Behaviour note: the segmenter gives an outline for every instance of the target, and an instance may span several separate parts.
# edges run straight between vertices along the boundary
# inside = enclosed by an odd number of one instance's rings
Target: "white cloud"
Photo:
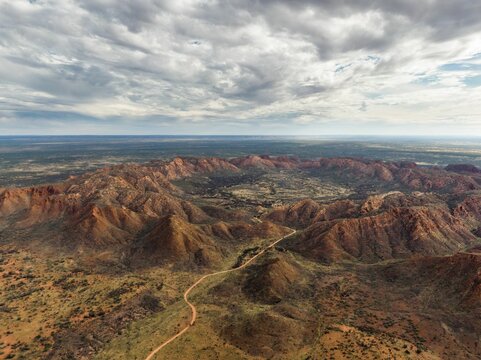
[[[234,0],[226,1],[96,0],[82,1],[64,0],[12,1],[0,0],[0,117],[11,119],[8,129],[1,122],[0,130],[15,131],[15,122],[20,126],[31,123],[57,127],[54,131],[70,132],[69,121],[76,116],[93,132],[97,123],[104,131],[145,127],[145,132],[164,131],[166,126],[189,132],[188,122],[196,125],[189,130],[211,133],[219,130],[235,133],[239,124],[256,125],[246,132],[276,131],[272,124],[276,122],[281,131],[303,133],[323,131],[325,122],[338,123],[343,132],[349,124],[354,132],[362,131],[363,123],[384,127],[406,123],[430,126],[438,123],[456,125],[463,133],[463,126],[481,126],[481,87],[467,86],[466,78],[479,76],[481,69],[475,66],[457,71],[446,70],[446,65],[455,63],[480,64],[481,36],[481,4],[467,0],[454,2],[446,0],[342,1],[267,1]]]

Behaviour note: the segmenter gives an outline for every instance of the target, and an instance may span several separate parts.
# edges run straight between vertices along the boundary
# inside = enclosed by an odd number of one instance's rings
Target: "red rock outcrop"
[[[453,167],[446,169],[431,167],[420,167],[410,162],[385,162],[381,161],[351,158],[323,158],[311,160],[301,159],[294,157],[282,157],[260,156],[251,155],[246,157],[232,159],[231,163],[240,168],[255,168],[310,169],[316,169],[325,173],[332,173],[347,179],[353,179],[354,175],[357,180],[361,179],[368,180],[375,180],[387,183],[398,184],[414,190],[431,191],[449,191],[462,192],[481,188],[481,174],[474,171],[462,171],[458,173],[451,171]],[[468,165],[463,165],[461,169],[468,169]]]
[[[469,223],[471,227],[476,227],[481,225],[481,195],[477,194],[467,196],[460,202],[455,206],[453,210],[453,214]]]
[[[220,158],[185,158],[177,157],[169,162],[152,162],[167,179],[171,180],[191,176],[195,174],[200,174],[218,171],[238,172],[239,170],[235,165],[224,159]]]
[[[221,221],[213,224],[204,226],[205,230],[214,236],[221,238],[235,240],[239,241],[240,240],[252,238],[273,238],[280,237],[289,233],[289,229],[283,226],[277,225],[269,221],[264,221],[261,223],[252,224],[241,221],[229,223]]]
[[[38,214],[52,213],[53,217],[58,214],[62,207],[60,194],[64,191],[64,186],[60,184],[58,185],[52,185],[28,188],[13,188],[0,190],[0,217],[5,217],[20,211],[32,212]]]
[[[295,157],[289,157],[285,156],[273,157],[266,155],[251,155],[239,158],[235,158],[230,161],[231,163],[240,168],[275,168],[290,169],[298,167],[301,163],[299,159]]]
[[[170,215],[160,219],[154,226],[141,240],[141,247],[135,254],[136,261],[142,260],[158,262],[163,262],[168,261],[180,263],[190,262],[205,266],[209,266],[214,264],[220,260],[220,249],[214,242],[211,236],[205,233],[201,227],[190,223],[178,215]]]
[[[75,233],[74,243],[87,246],[92,248],[120,244],[127,244],[132,241],[134,237],[145,225],[146,217],[143,215],[130,210],[124,207],[118,207],[106,205],[102,206],[91,204],[80,213],[74,215],[68,221],[65,227],[65,232],[71,236]]]
[[[469,245],[476,243],[477,239],[463,221],[450,214],[448,210],[442,207],[432,205],[428,206],[392,208],[375,215],[315,223],[306,229],[292,247],[297,251],[310,258],[328,262],[345,259],[350,260],[359,260],[368,262],[419,255],[445,255],[454,253]]]
[[[289,206],[285,206],[277,208],[266,216],[266,219],[279,223],[297,227],[305,227],[311,224],[322,221],[351,216],[357,212],[358,205],[349,200],[336,201],[326,205],[317,203],[309,198]]]
[[[418,254],[446,254],[473,242],[474,236],[470,231],[481,225],[481,196],[467,195],[451,210],[434,195],[403,195],[399,193],[373,196],[361,203],[349,200],[337,201],[330,204],[319,204],[309,199],[277,209],[265,217],[266,221],[257,225],[249,224],[242,214],[210,209],[210,216],[198,207],[180,197],[181,192],[169,181],[181,177],[217,172],[237,172],[241,168],[258,167],[273,169],[317,169],[362,178],[391,183],[397,182],[411,188],[451,191],[461,195],[467,190],[477,188],[479,179],[476,174],[459,174],[436,168],[421,168],[409,163],[393,163],[346,158],[307,160],[290,157],[250,156],[229,161],[217,158],[176,158],[171,161],[155,161],[144,165],[130,164],[115,166],[72,178],[60,184],[27,188],[0,190],[0,222],[7,222],[9,228],[35,229],[39,226],[52,223],[56,226],[44,226],[45,231],[57,232],[55,238],[63,237],[63,242],[73,247],[77,245],[99,247],[130,245],[154,223],[165,217],[175,216],[189,223],[203,223],[202,231],[206,236],[227,239],[282,236],[286,231],[282,224],[301,228],[308,227],[304,236],[305,241],[298,244],[298,250],[327,261],[339,258],[356,259],[367,261]]]
[[[220,219],[215,220],[194,204],[181,198],[181,193],[169,180],[181,177],[220,171],[234,172],[239,170],[226,160],[213,158],[199,159],[187,159],[177,158],[169,162],[152,162],[145,165],[129,164],[110,167],[69,179],[65,182],[54,186],[41,186],[28,188],[0,190],[0,221],[6,223],[9,229],[23,229],[27,237],[29,232],[36,238],[49,238],[69,248],[96,251],[103,250],[129,252],[137,247],[139,242],[145,245],[143,254],[157,261],[175,260],[181,263],[194,261],[206,265],[214,264],[220,255],[219,248],[213,245],[213,239],[235,240],[257,237],[272,237],[284,235],[288,231],[281,226],[266,222],[254,225],[247,222],[246,214],[211,209],[211,215],[216,216],[222,211]],[[194,223],[204,223],[200,227]]]

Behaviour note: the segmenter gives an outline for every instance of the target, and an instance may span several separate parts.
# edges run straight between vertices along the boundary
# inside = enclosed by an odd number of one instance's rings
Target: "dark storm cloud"
[[[300,123],[310,122],[329,105],[332,119],[344,117],[346,112],[359,113],[359,103],[364,113],[369,114],[374,100],[382,105],[393,101],[366,98],[361,94],[379,91],[388,96],[403,83],[407,84],[428,85],[422,78],[436,77],[441,87],[450,64],[456,64],[464,43],[473,48],[473,37],[481,33],[481,5],[479,1],[415,0],[280,0],[184,0],[64,0],[18,1],[0,2],[0,101],[1,111],[13,111],[11,119],[24,111],[47,115],[51,112],[78,114],[93,122],[97,119],[107,119],[113,124],[121,118],[138,122],[156,118],[205,120],[210,127],[214,119],[236,118],[243,120],[276,117],[283,121],[282,113],[300,117]],[[464,79],[476,78],[479,48],[472,50],[472,69],[461,69],[458,80],[459,89],[466,88]],[[405,98],[402,103],[415,108],[414,100]],[[417,82],[411,74],[421,73]],[[335,109],[343,109],[338,115]]]
[[[90,13],[97,15],[100,19],[114,22],[118,22],[124,25],[132,32],[137,33],[141,31],[144,26],[155,24],[156,18],[163,10],[162,1],[150,0],[122,1],[108,0],[82,0],[79,5]]]
[[[411,31],[419,31],[421,35],[437,41],[443,41],[480,30],[481,2],[466,0],[457,1],[443,0],[323,0],[316,1],[304,0],[286,0],[282,1],[266,0],[238,0],[222,2],[213,6],[202,6],[196,14],[201,17],[216,24],[239,25],[242,18],[246,21],[261,18],[275,31],[286,31],[291,34],[307,38],[318,46],[320,54],[331,55],[333,51],[338,50],[347,51],[361,49],[385,49],[399,37]],[[328,38],[315,20],[325,17],[347,18],[357,14],[365,14],[370,11],[380,13],[380,19],[371,26],[378,27],[383,33],[381,37],[365,32],[361,27],[354,25],[347,29],[346,38],[340,44],[339,39]],[[312,13],[311,21],[299,21],[299,14],[308,11]],[[249,14],[238,19],[236,13]],[[381,19],[386,22],[381,24]]]
[[[396,17],[401,16],[406,17],[414,25],[426,25],[433,29],[441,40],[442,35],[449,37],[459,33],[472,31],[473,26],[480,28],[479,19],[481,12],[481,4],[476,1],[462,0],[458,1],[442,0],[327,0],[286,0],[282,1],[270,0],[239,0],[235,2],[236,7],[241,7],[266,16],[271,9],[284,6],[295,12],[307,9],[312,9],[330,16],[346,17],[356,13],[364,13],[368,11],[379,11],[387,15]]]

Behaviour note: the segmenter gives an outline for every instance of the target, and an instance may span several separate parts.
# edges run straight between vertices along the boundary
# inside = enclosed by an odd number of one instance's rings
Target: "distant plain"
[[[252,154],[291,155],[306,158],[331,157],[351,157],[392,161],[413,161],[421,165],[434,165],[443,166],[453,163],[469,163],[481,167],[481,138],[461,139],[452,138],[406,137],[283,137],[261,136],[4,136],[0,136],[0,187],[21,186],[28,186],[65,180],[69,175],[75,175],[107,166],[127,162],[144,162],[154,159],[170,159],[176,156],[220,156],[226,158]]]

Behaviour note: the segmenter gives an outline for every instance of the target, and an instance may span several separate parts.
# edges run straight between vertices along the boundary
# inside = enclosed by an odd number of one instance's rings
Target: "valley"
[[[427,167],[404,161],[394,162],[343,157],[302,159],[294,156],[249,155],[230,158],[208,157],[186,157],[116,165],[73,176],[64,181],[44,185],[0,188],[0,358],[11,359],[357,359],[362,358],[437,359],[477,359],[481,354],[479,341],[481,301],[481,175],[475,166]]]
[[[240,0],[0,0],[0,360],[481,360],[481,1],[413,0],[374,1]]]

